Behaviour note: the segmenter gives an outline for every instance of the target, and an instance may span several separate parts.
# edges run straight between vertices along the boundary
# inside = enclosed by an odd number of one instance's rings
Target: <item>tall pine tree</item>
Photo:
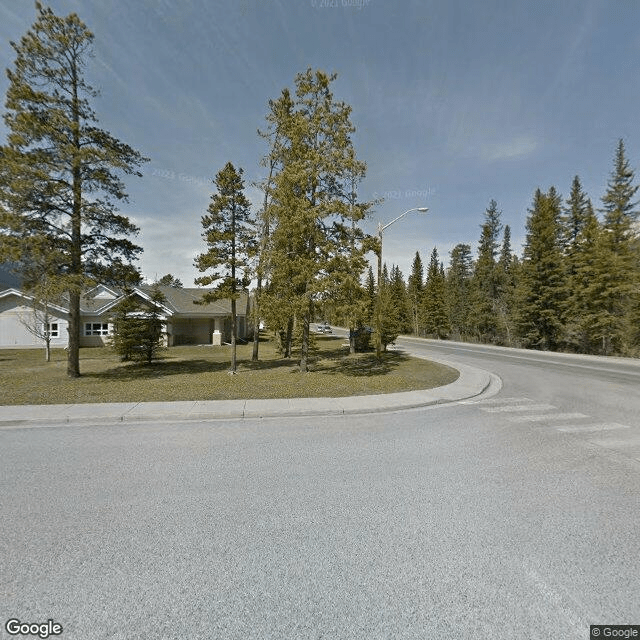
[[[419,253],[417,250],[412,265],[412,269],[407,282],[407,294],[413,333],[417,336],[420,335],[421,319],[420,313],[422,297],[424,286],[424,271],[422,261]]]
[[[207,214],[202,217],[203,236],[208,248],[206,252],[197,256],[194,263],[200,272],[212,271],[196,279],[196,284],[207,286],[214,285],[213,290],[204,293],[198,303],[203,304],[222,299],[231,299],[231,361],[230,372],[235,373],[237,369],[236,353],[237,337],[237,317],[236,302],[242,292],[247,290],[250,283],[250,259],[255,254],[257,242],[255,223],[250,212],[250,203],[244,194],[243,169],[236,170],[232,163],[228,162],[215,178],[217,192],[212,195]]]
[[[485,212],[485,220],[481,227],[481,236],[478,249],[478,256],[475,263],[472,296],[471,318],[477,334],[481,341],[495,341],[498,331],[497,305],[498,295],[498,287],[496,267],[496,262],[499,245],[499,236],[502,226],[500,221],[501,215],[495,200],[491,200]]]
[[[430,259],[425,286],[423,293],[423,301],[422,312],[424,320],[425,328],[427,334],[434,334],[439,339],[446,337],[449,330],[449,326],[445,296],[445,277],[439,259],[437,250],[434,246]]]
[[[499,257],[496,267],[496,301],[495,306],[497,317],[499,342],[510,345],[512,341],[516,283],[515,279],[514,258],[511,247],[511,230],[509,225],[505,225],[503,233],[503,239]]]
[[[9,82],[4,120],[9,133],[7,144],[0,149],[0,198],[5,210],[0,219],[3,252],[22,260],[28,257],[31,237],[46,236],[61,260],[53,272],[57,289],[66,291],[69,301],[69,335],[67,373],[71,377],[79,377],[80,309],[80,292],[89,283],[99,281],[121,283],[138,275],[129,265],[142,250],[129,239],[139,232],[127,217],[117,213],[115,202],[128,200],[120,174],[141,175],[137,169],[147,158],[97,126],[97,119],[90,102],[98,93],[85,81],[85,70],[94,36],[76,14],[60,17],[36,2],[38,18],[18,44],[10,43],[16,54],[14,68],[7,71]]]
[[[470,320],[470,293],[472,284],[473,268],[473,263],[470,245],[461,243],[455,246],[450,253],[450,265],[446,277],[446,293],[448,320],[452,331],[457,339],[466,338],[471,333]]]
[[[364,260],[354,260],[350,249],[352,238],[357,252],[364,253],[364,235],[359,231],[357,223],[361,220],[369,205],[361,203],[354,207],[350,199],[354,182],[364,176],[366,165],[356,159],[351,138],[354,128],[350,120],[351,107],[333,98],[331,83],[337,76],[310,70],[297,75],[294,105],[291,109],[276,113],[278,130],[283,138],[270,194],[269,217],[271,228],[265,251],[270,283],[263,297],[266,309],[270,309],[280,326],[284,316],[295,317],[301,326],[300,371],[308,370],[309,326],[314,314],[314,303],[322,297],[330,295],[341,282],[338,274],[365,268]]]

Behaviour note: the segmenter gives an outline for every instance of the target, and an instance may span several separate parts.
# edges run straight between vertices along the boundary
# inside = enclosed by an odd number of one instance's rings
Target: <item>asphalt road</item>
[[[634,363],[408,341],[400,344],[413,351],[486,368],[503,378],[499,394],[446,406],[399,412],[344,417],[16,428],[0,431],[0,611],[3,639],[7,618],[40,623],[50,618],[63,626],[62,639],[395,639],[588,639],[590,624],[640,624],[640,367]]]

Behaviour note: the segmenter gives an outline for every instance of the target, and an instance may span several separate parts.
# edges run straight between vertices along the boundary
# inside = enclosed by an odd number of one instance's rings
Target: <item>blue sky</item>
[[[309,67],[338,73],[333,95],[352,105],[356,152],[369,168],[359,193],[362,200],[385,197],[365,226],[371,232],[411,207],[428,206],[428,215],[411,214],[384,232],[384,258],[407,274],[416,251],[426,260],[435,245],[446,264],[451,247],[462,241],[477,246],[483,214],[491,198],[497,200],[503,222],[511,226],[515,249],[520,253],[527,213],[535,189],[554,185],[566,198],[573,176],[577,174],[597,208],[606,187],[618,138],[624,138],[631,165],[640,169],[640,3],[635,0],[481,0],[166,0],[106,1],[53,0],[48,4],[61,16],[75,11],[95,34],[94,55],[88,66],[88,79],[102,94],[93,102],[101,126],[151,158],[141,179],[127,179],[130,202],[121,209],[142,228],[138,240],[145,250],[139,265],[147,278],[171,272],[193,287],[193,257],[204,250],[200,221],[212,192],[211,178],[229,161],[244,169],[248,196],[257,210],[262,195],[250,184],[265,174],[259,162],[267,150],[256,129],[264,127],[268,99],[277,98],[284,87],[293,87],[295,74]],[[36,18],[35,4],[27,0],[0,0],[0,66],[11,67],[15,58],[9,40],[18,41]],[[0,93],[5,96],[7,80],[0,77]]]

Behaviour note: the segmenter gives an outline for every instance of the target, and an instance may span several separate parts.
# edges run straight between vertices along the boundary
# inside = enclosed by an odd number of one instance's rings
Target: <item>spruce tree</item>
[[[366,299],[366,318],[369,325],[373,326],[375,322],[376,288],[376,282],[372,266],[370,265],[368,268],[364,286]]]
[[[527,233],[519,279],[517,328],[525,346],[543,350],[556,350],[561,340],[562,330],[561,316],[563,304],[568,292],[564,272],[561,243],[560,217],[561,209],[561,198],[552,186],[545,195],[539,188],[535,193],[533,205],[527,220]]]
[[[470,244],[458,244],[450,251],[450,265],[446,277],[446,297],[448,321],[452,331],[459,339],[467,337],[471,333],[470,320],[470,293],[472,284],[473,268],[473,263]]]
[[[604,244],[604,233],[593,210],[591,210],[575,239],[572,255],[572,270],[569,274],[569,294],[565,304],[563,316],[565,320],[564,341],[568,349],[584,353],[602,353],[602,336],[609,332],[608,319],[603,306],[603,296],[608,285],[606,272],[607,266],[607,254]]]
[[[380,330],[380,339],[383,350],[387,351],[388,345],[394,343],[399,334],[402,332],[402,322],[400,310],[392,288],[387,266],[385,262],[382,271],[382,277],[380,282],[378,282],[378,289],[376,293],[375,310],[374,315],[380,318],[379,326]],[[378,313],[378,304],[379,306],[379,316]]]
[[[110,338],[110,344],[123,361],[134,360],[143,361],[149,364],[158,357],[163,345],[165,321],[162,306],[166,302],[166,298],[155,285],[150,293],[149,300],[144,302],[136,301],[129,288],[125,289],[126,294],[122,301],[114,308],[111,320],[114,326],[114,331]]]
[[[142,319],[139,314],[140,308],[132,294],[132,290],[126,287],[123,291],[124,295],[123,299],[113,308],[111,316],[109,320],[113,327],[113,331],[108,340],[109,344],[120,357],[121,361],[129,361],[134,359],[140,344],[140,336],[142,332]]]
[[[563,345],[564,349],[583,351],[588,350],[587,340],[583,325],[585,309],[581,294],[584,286],[583,278],[587,265],[583,262],[592,260],[591,252],[599,240],[596,232],[598,224],[590,200],[584,192],[579,177],[575,176],[572,183],[569,197],[566,202],[564,213],[560,218],[561,226],[561,242],[563,254],[563,263],[569,289],[568,295],[563,305],[562,320],[564,326]],[[589,225],[589,233],[584,233]],[[578,270],[582,270],[582,275],[578,275]]]
[[[416,336],[420,335],[421,318],[420,315],[421,303],[424,285],[424,273],[422,261],[419,253],[417,250],[412,265],[412,269],[407,282],[407,293],[413,332]]]
[[[576,175],[573,180],[569,197],[566,202],[564,213],[561,217],[561,240],[565,254],[569,259],[576,247],[577,241],[589,218],[590,212],[592,209],[591,202],[583,190],[579,176]]]
[[[437,250],[434,246],[430,259],[425,286],[423,292],[422,313],[424,320],[425,330],[427,334],[434,334],[439,339],[446,337],[449,330],[449,326],[447,310],[445,298],[445,279],[443,270],[440,264]]]
[[[471,318],[477,334],[481,341],[495,341],[498,330],[497,308],[498,288],[496,265],[499,243],[499,236],[502,226],[500,221],[501,215],[495,200],[491,200],[484,214],[485,220],[481,227],[481,236],[478,248],[478,256],[475,263],[472,296]]]
[[[408,301],[406,285],[404,281],[402,272],[397,265],[392,265],[389,284],[391,298],[397,309],[398,327],[399,333],[407,333],[411,331],[412,325]]]
[[[606,262],[602,276],[607,282],[607,288],[603,290],[601,300],[603,319],[602,324],[602,339],[605,353],[620,353],[626,355],[634,353],[637,346],[634,335],[633,322],[640,304],[640,275],[638,271],[638,256],[635,243],[637,236],[635,225],[638,219],[637,201],[633,201],[639,187],[633,184],[635,176],[625,155],[624,142],[619,140],[614,165],[606,192],[602,199],[604,216],[603,223],[604,234],[602,240],[603,258]]]
[[[218,191],[212,195],[207,214],[202,217],[203,236],[208,248],[207,252],[196,256],[195,265],[200,272],[211,272],[196,279],[196,284],[206,286],[214,285],[213,290],[205,292],[197,303],[204,304],[221,299],[231,299],[231,361],[230,372],[235,373],[237,369],[237,317],[236,302],[242,292],[246,292],[250,282],[250,261],[256,251],[257,243],[255,224],[250,211],[250,203],[244,194],[243,170],[235,168],[231,162],[227,162],[224,168],[217,173],[214,182]]]
[[[499,341],[510,345],[512,341],[515,298],[515,281],[513,265],[514,258],[511,247],[511,230],[509,225],[505,225],[503,233],[503,240],[500,252],[500,256],[496,266],[496,300],[495,307],[497,316]]]
[[[607,190],[602,199],[604,218],[603,225],[611,235],[611,244],[614,249],[630,241],[634,237],[633,223],[638,220],[639,211],[637,207],[639,202],[633,200],[639,187],[633,184],[635,176],[634,171],[630,166],[625,154],[624,141],[620,139],[617,147],[613,170],[610,177]]]
[[[134,270],[128,266],[142,250],[129,239],[139,231],[126,217],[117,213],[115,202],[128,200],[120,174],[141,176],[137,169],[146,159],[133,149],[96,126],[98,121],[90,103],[98,94],[85,80],[85,70],[94,36],[75,13],[61,18],[37,2],[37,20],[18,44],[10,43],[16,54],[14,68],[7,71],[9,82],[4,120],[9,133],[7,144],[0,149],[0,202],[6,203],[0,221],[2,252],[24,255],[31,235],[44,235],[49,238],[61,260],[56,271],[56,288],[66,291],[69,299],[69,335],[67,373],[71,377],[79,377],[80,307],[81,290],[89,283],[98,281],[121,283],[123,277],[131,277]]]

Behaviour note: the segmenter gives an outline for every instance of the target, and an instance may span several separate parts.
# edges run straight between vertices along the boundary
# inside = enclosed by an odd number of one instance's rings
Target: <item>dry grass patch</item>
[[[443,365],[409,357],[401,352],[387,352],[379,363],[373,353],[350,355],[342,345],[343,339],[335,337],[318,337],[318,352],[311,372],[300,374],[295,361],[279,358],[271,341],[260,342],[260,362],[251,362],[251,344],[238,347],[238,374],[230,375],[228,371],[230,359],[229,347],[195,346],[173,347],[164,351],[161,360],[150,365],[119,362],[118,356],[108,348],[81,349],[81,379],[69,379],[66,374],[66,352],[53,349],[51,363],[44,362],[43,350],[0,350],[0,387],[2,391],[2,404],[35,404],[237,399],[258,398],[339,397],[424,389],[445,385],[457,379],[459,372]]]

